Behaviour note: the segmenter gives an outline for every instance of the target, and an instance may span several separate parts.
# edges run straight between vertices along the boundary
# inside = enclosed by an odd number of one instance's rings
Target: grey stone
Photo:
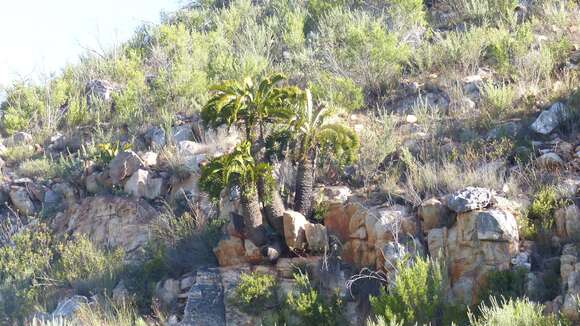
[[[139,169],[127,180],[124,186],[124,191],[136,197],[144,197],[149,199],[153,199],[161,195],[162,182],[164,181],[160,178],[152,178],[147,170]]]
[[[197,270],[196,283],[190,288],[184,312],[184,316],[182,322],[182,326],[222,326],[226,325],[223,287],[221,283],[221,277],[218,269],[211,268]]]
[[[325,226],[321,224],[310,223],[305,225],[305,234],[309,249],[313,252],[318,253],[324,253],[328,248],[328,236],[327,231]]]
[[[27,191],[24,187],[13,187],[10,191],[9,195],[12,202],[16,209],[22,213],[29,216],[34,214],[36,210],[35,206]]]
[[[545,168],[549,168],[562,167],[565,163],[559,155],[553,152],[549,152],[538,157],[536,161],[538,165]]]
[[[518,237],[518,232],[515,217],[510,213],[506,211],[497,209],[492,209],[490,210],[478,212],[476,221],[477,225],[477,236],[479,240],[488,241],[504,241],[508,242],[513,241],[517,241]]]
[[[166,145],[166,139],[165,132],[162,128],[155,126],[153,126],[147,130],[143,136],[144,140],[145,139],[146,144],[153,148],[160,148]]]
[[[80,295],[76,295],[65,299],[59,302],[56,309],[52,312],[52,318],[71,318],[74,314],[81,306],[89,303],[88,298]]]
[[[114,185],[115,184],[119,184],[121,180],[125,179],[125,178],[130,176],[140,168],[144,166],[143,162],[135,152],[129,150],[118,153],[115,157],[109,164],[109,174]]]
[[[458,191],[450,195],[447,200],[447,206],[453,211],[457,213],[462,213],[473,210],[487,207],[491,203],[492,197],[491,190],[485,188],[473,187],[468,187]]]
[[[557,102],[552,105],[548,110],[543,111],[533,123],[530,127],[535,132],[545,135],[551,133],[554,129],[558,127],[560,123],[566,119],[568,115],[567,108],[565,104],[561,102]]]
[[[194,139],[193,131],[191,125],[180,125],[182,126],[177,126],[172,128],[173,138],[174,143],[178,144],[182,141],[190,141]]]

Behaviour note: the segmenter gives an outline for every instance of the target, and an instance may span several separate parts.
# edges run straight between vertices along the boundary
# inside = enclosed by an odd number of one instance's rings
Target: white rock
[[[305,249],[306,243],[305,226],[309,223],[306,219],[301,213],[291,210],[287,210],[284,214],[283,218],[284,226],[284,235],[286,242],[287,246],[291,249]]]
[[[552,132],[560,123],[566,119],[568,115],[567,111],[567,107],[562,102],[558,102],[554,104],[548,109],[542,112],[530,127],[534,131],[541,134],[548,134]]]

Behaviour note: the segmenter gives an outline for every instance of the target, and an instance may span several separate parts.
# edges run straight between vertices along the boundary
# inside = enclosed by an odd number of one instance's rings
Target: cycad
[[[264,163],[268,162],[264,149],[266,137],[271,125],[281,124],[290,126],[297,118],[295,104],[303,92],[299,88],[289,86],[277,87],[278,83],[286,78],[282,75],[275,74],[262,80],[257,84],[248,78],[241,82],[233,81],[227,81],[212,88],[214,94],[202,110],[201,116],[206,126],[214,128],[224,125],[229,127],[236,125],[245,131],[246,140],[251,144],[250,154],[256,162]],[[264,204],[265,212],[270,223],[277,231],[282,232],[282,217],[284,210],[284,206],[276,187],[268,187],[265,177],[258,177],[257,182],[257,187],[260,198]]]
[[[263,220],[260,207],[257,188],[256,184],[259,177],[271,175],[270,167],[266,164],[262,163],[257,164],[250,154],[251,145],[248,141],[244,141],[235,148],[232,152],[213,159],[206,165],[202,167],[199,183],[200,189],[208,193],[212,199],[219,200],[221,192],[225,189],[230,190],[235,187],[239,188],[242,207],[242,213],[247,234],[252,241],[257,245],[262,245],[265,241],[265,236],[262,228]]]
[[[356,151],[359,144],[358,138],[353,130],[341,122],[329,122],[335,113],[332,109],[323,107],[318,109],[314,107],[309,89],[304,92],[303,104],[295,130],[298,143],[295,154],[298,165],[296,184],[296,190],[294,204],[294,209],[306,216],[310,215],[312,207],[312,195],[315,178],[315,163],[317,158],[321,153],[329,154],[343,162],[350,162],[354,160]]]

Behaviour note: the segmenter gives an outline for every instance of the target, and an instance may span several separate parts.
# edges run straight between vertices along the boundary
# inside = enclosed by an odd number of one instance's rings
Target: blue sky
[[[137,27],[144,22],[158,22],[162,11],[174,11],[182,4],[182,0],[12,0],[0,0],[0,87],[9,85],[13,80],[24,78],[36,80],[41,76],[58,71],[68,63],[75,63],[79,54],[84,53],[86,48],[97,50],[109,48],[113,45],[128,39]]]

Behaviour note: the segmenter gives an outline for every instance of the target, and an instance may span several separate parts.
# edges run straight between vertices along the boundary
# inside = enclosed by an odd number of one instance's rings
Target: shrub
[[[427,67],[431,66],[435,66],[441,69],[449,69],[449,67],[458,67],[469,73],[473,73],[477,71],[489,41],[490,29],[483,27],[475,27],[463,32],[459,32],[455,31],[444,34],[437,33],[434,37],[436,42],[433,46],[433,48],[422,46],[423,51],[417,52],[417,55],[428,55],[433,57],[432,59],[420,58],[414,60],[417,62],[428,62]]]
[[[25,318],[37,306],[49,300],[49,294],[43,291],[43,287],[39,281],[43,277],[53,258],[53,252],[51,248],[52,239],[46,226],[41,225],[34,229],[25,229],[11,237],[12,244],[0,248],[0,294],[3,300],[0,301],[0,320],[9,320],[16,321]]]
[[[527,326],[552,326],[561,325],[554,315],[543,315],[543,306],[532,302],[527,299],[512,299],[508,300],[504,299],[500,301],[493,297],[489,305],[483,304],[478,307],[479,315],[477,316],[470,312],[469,317],[470,324],[474,326],[500,325]]]
[[[354,83],[352,79],[345,77],[335,76],[328,74],[323,74],[320,78],[319,82],[311,85],[311,89],[315,102],[319,102],[324,101],[328,102],[331,106],[335,107],[339,110],[343,110],[349,112],[359,109],[364,105],[364,98],[362,89]]]
[[[45,95],[42,88],[24,83],[18,83],[6,90],[6,99],[1,108],[3,112],[1,123],[2,121],[2,126],[6,133],[11,134],[15,132],[27,129],[31,120],[35,118],[35,115],[42,113],[45,108]]]
[[[491,82],[489,82],[484,85],[482,95],[483,102],[486,107],[486,118],[496,119],[500,119],[504,118],[511,108],[516,96],[515,90],[511,85],[505,84],[495,85]]]
[[[275,294],[276,280],[274,276],[267,274],[262,274],[253,272],[248,274],[244,273],[240,275],[240,281],[234,291],[234,302],[243,310],[250,313],[257,314],[266,307],[273,305],[271,301],[275,300],[274,296]]]
[[[538,191],[535,195],[533,200],[528,210],[528,218],[538,221],[546,221],[547,225],[551,225],[554,223],[548,221],[553,220],[553,214],[556,208],[562,205],[561,201],[557,199],[557,195],[556,191],[554,187],[544,187]]]
[[[52,273],[54,278],[59,281],[71,286],[78,291],[86,295],[106,289],[112,290],[116,283],[123,267],[123,252],[119,249],[112,251],[105,250],[99,248],[83,235],[73,240],[62,243],[57,247],[57,252],[60,257]]]
[[[520,268],[514,270],[494,271],[490,272],[487,277],[486,285],[480,290],[479,297],[481,302],[489,303],[492,297],[497,299],[501,297],[511,300],[520,298],[525,295],[527,273],[525,269]]]
[[[436,261],[417,257],[413,263],[408,260],[401,261],[397,264],[395,280],[393,284],[390,284],[387,292],[383,289],[379,297],[371,297],[371,303],[372,309],[375,315],[384,317],[387,321],[396,320],[401,320],[407,325],[413,325],[414,323],[425,324],[436,321],[439,317],[438,314],[444,306],[444,296],[443,292],[444,286],[443,266]]]
[[[2,153],[2,157],[9,163],[13,164],[14,163],[21,162],[29,159],[33,157],[36,153],[34,146],[28,145],[19,145],[17,146],[9,147]]]
[[[444,3],[450,6],[453,12],[457,14],[459,20],[471,22],[482,25],[488,23],[500,24],[503,23],[513,23],[513,13],[517,4],[517,0],[445,0]]]
[[[286,301],[286,308],[289,315],[298,318],[303,325],[310,325],[333,326],[346,324],[343,315],[342,317],[343,304],[342,300],[336,292],[328,301],[321,296],[316,288],[314,288],[307,274],[300,272],[294,274],[294,279],[298,288],[298,292],[289,292]]]

